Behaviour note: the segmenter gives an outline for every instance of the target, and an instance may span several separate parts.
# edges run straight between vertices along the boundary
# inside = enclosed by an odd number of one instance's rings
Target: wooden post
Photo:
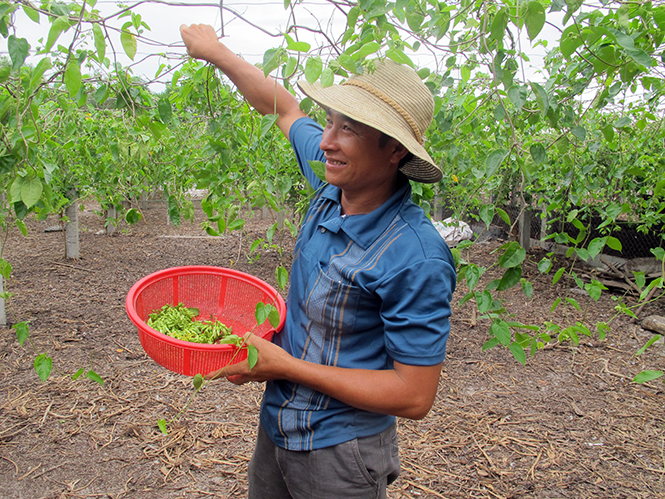
[[[518,222],[519,234],[519,244],[528,252],[530,249],[530,233],[532,213],[531,209],[527,206],[522,212]]]
[[[6,307],[4,298],[0,298],[0,325],[5,326],[7,325],[6,314]],[[0,293],[4,293],[4,279],[2,275],[0,275]]]
[[[117,222],[117,211],[115,205],[111,204],[107,210],[106,225],[106,232],[108,236],[112,236],[116,232]]]
[[[75,259],[80,259],[79,244],[78,206],[79,206],[76,189],[71,189],[66,192],[66,197],[72,201],[70,203],[65,210],[65,215],[68,220],[65,227],[65,234],[66,258]]]

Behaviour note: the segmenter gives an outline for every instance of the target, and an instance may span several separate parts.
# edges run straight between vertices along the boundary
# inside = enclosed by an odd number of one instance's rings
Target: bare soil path
[[[55,221],[30,222],[28,237],[12,232],[4,252],[14,269],[7,289],[15,294],[8,315],[10,321],[30,320],[30,341],[19,347],[14,329],[4,328],[0,337],[0,496],[10,498],[190,499],[243,497],[246,492],[246,469],[253,448],[262,386],[254,383],[238,387],[220,381],[209,385],[201,392],[167,436],[160,433],[156,421],[176,415],[193,391],[190,378],[166,371],[145,355],[124,309],[125,296],[133,283],[154,271],[175,266],[203,264],[230,267],[253,274],[275,285],[274,268],[280,263],[289,268],[293,242],[285,237],[281,256],[277,248],[263,251],[257,261],[247,255],[250,242],[263,236],[270,223],[256,216],[247,223],[247,236],[236,233],[217,238],[204,237],[197,223],[167,226],[165,208],[155,205],[145,211],[146,220],[131,228],[121,224],[115,237],[103,235],[103,220],[89,209],[81,213],[81,260],[66,261],[61,233],[43,231]],[[651,335],[625,317],[613,322],[607,340],[584,337],[578,346],[566,344],[547,347],[522,366],[505,350],[480,351],[487,338],[487,325],[468,306],[454,309],[453,330],[434,408],[424,421],[399,420],[403,473],[389,491],[389,498],[596,498],[665,499],[665,389],[661,380],[639,386],[629,381],[642,369],[664,369],[665,349],[661,342],[636,359],[635,352]],[[534,251],[527,271],[535,289],[533,300],[517,292],[504,297],[519,321],[541,324],[543,320],[563,320],[561,311],[550,312],[552,302],[568,285],[561,281],[553,289],[550,277],[540,275],[535,265],[542,255]],[[578,295],[583,310],[571,318],[591,325],[613,316],[615,303],[607,293],[598,303]],[[50,379],[42,384],[32,367],[36,352],[52,355],[55,367]],[[497,240],[474,244],[472,260],[488,266]],[[92,369],[106,381],[103,387],[82,377],[73,382],[71,375],[81,368]],[[642,310],[642,316],[665,313],[663,300]],[[456,294],[457,301],[466,293],[462,284]]]

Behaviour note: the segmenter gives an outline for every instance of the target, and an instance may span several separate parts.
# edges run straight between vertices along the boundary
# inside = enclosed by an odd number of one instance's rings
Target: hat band
[[[416,122],[402,106],[390,97],[375,87],[363,81],[355,79],[350,79],[340,84],[343,85],[353,85],[365,89],[386,103],[402,116],[411,128],[415,135],[417,141],[422,144],[423,140],[422,134]]]

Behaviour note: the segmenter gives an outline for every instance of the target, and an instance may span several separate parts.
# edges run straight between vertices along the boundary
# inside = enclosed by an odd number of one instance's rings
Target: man
[[[290,278],[286,325],[271,343],[251,335],[247,341],[258,348],[258,362],[250,372],[246,363],[236,364],[210,376],[226,376],[230,382],[266,381],[257,445],[249,467],[249,497],[255,499],[284,498],[313,499],[340,498],[386,498],[386,488],[399,474],[395,416],[420,420],[429,412],[436,395],[449,330],[450,302],[456,280],[452,255],[420,207],[412,203],[409,179],[436,183],[442,175],[421,144],[433,114],[432,94],[413,70],[389,61],[377,62],[375,71],[349,78],[344,84],[330,87],[300,83],[300,90],[327,110],[325,129],[305,116],[293,94],[221,44],[210,25],[181,26],[181,34],[191,56],[212,63],[227,75],[254,108],[262,114],[278,114],[277,125],[293,145],[302,172],[317,191],[298,235]],[[326,183],[319,180],[309,167],[308,160],[326,161]]]

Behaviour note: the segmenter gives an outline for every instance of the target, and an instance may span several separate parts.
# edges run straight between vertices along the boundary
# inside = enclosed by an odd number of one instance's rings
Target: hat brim
[[[442,171],[433,161],[423,146],[416,140],[410,127],[399,113],[375,95],[361,90],[354,86],[336,85],[324,87],[319,83],[312,84],[305,81],[298,81],[298,85],[301,91],[324,109],[330,109],[343,114],[354,120],[376,129],[397,140],[413,154],[413,158],[402,166],[401,170],[409,179],[424,183],[436,183],[442,179]]]

